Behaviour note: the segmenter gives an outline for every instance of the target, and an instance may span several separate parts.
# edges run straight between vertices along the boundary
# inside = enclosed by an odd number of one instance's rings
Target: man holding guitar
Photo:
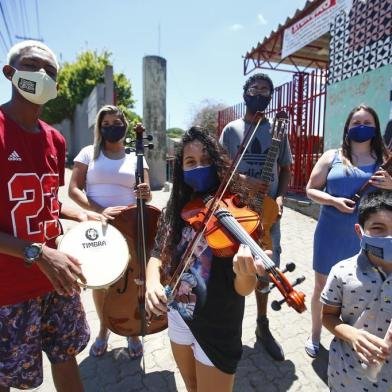
[[[244,118],[233,121],[227,124],[220,135],[220,142],[227,150],[230,157],[234,158],[241,143],[248,131],[252,131],[256,124],[261,119],[260,124],[252,141],[239,166],[239,170],[246,186],[252,194],[251,198],[254,202],[253,209],[260,213],[263,222],[264,232],[260,242],[264,248],[272,249],[274,262],[279,268],[281,251],[280,242],[280,220],[283,210],[283,197],[287,190],[290,179],[290,166],[292,162],[292,157],[287,135],[272,135],[271,130],[271,125],[265,116],[264,112],[272,97],[274,87],[272,81],[267,75],[259,73],[254,75],[247,80],[243,88],[243,96],[246,106],[246,112]],[[263,292],[269,285],[268,278],[262,280],[255,291],[258,311],[256,335],[267,351],[275,360],[284,361],[284,355],[281,345],[275,340],[269,329],[269,322],[266,315],[268,298],[268,293]]]

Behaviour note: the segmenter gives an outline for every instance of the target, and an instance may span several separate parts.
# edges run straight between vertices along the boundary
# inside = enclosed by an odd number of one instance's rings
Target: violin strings
[[[246,231],[239,223],[229,211],[221,208],[218,212],[219,218],[221,222],[236,238],[240,243],[245,244],[249,246],[253,255],[260,257],[262,261],[268,272],[272,273],[276,279],[279,279],[279,274],[276,268],[275,264]]]
[[[146,280],[147,257],[146,248],[145,225],[145,200],[137,198],[136,200],[138,205],[138,227],[139,231],[138,235],[139,241],[138,253],[138,257],[142,256],[142,260],[141,262],[144,268],[139,265],[140,269],[139,274],[139,280],[142,281],[142,284],[138,285],[138,294],[139,302],[142,302],[141,317],[141,328],[142,340],[146,332],[146,325],[145,302]],[[140,170],[140,158],[143,158],[143,154],[137,154],[137,159],[136,182],[136,186],[144,182],[143,171],[143,166]],[[145,372],[145,365],[143,362],[143,368]],[[141,166],[143,165],[141,162]],[[144,361],[144,355],[143,358]]]
[[[267,270],[273,273],[277,273],[275,265],[273,262],[246,231],[238,222],[230,212],[224,209],[220,209],[216,215],[219,220],[236,238],[239,242],[245,244],[249,246],[253,255],[261,258]]]
[[[140,221],[142,237],[142,249],[143,255],[144,271],[146,270],[147,264],[146,244],[145,237],[144,232],[145,234],[145,224],[144,219],[145,207],[143,202],[141,200],[140,205],[141,206],[140,213]],[[144,287],[145,283],[145,276],[143,276],[143,286],[141,287]]]

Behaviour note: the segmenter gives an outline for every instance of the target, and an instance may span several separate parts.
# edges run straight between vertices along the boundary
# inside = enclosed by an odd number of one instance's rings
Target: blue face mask
[[[200,192],[201,193],[206,192],[216,186],[218,182],[218,177],[215,168],[210,165],[208,166],[199,166],[195,168],[190,170],[184,171],[184,182],[189,186],[196,192]]]
[[[351,127],[348,131],[347,137],[351,140],[357,142],[361,143],[371,139],[375,136],[376,130],[376,128],[372,126],[362,125]]]
[[[361,248],[365,250],[385,261],[385,262],[392,263],[392,236],[382,237],[376,237],[367,235],[363,233],[361,241]]]

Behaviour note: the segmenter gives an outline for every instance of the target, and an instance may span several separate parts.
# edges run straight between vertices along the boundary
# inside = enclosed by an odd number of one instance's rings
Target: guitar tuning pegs
[[[151,151],[154,147],[154,144],[153,143],[149,143],[145,145],[144,146],[144,147],[150,149]]]
[[[130,152],[135,152],[135,149],[131,147],[126,147],[125,149],[125,153],[128,154],[132,153]]]
[[[153,139],[153,136],[152,135],[148,135],[143,139],[150,141],[154,140]]]

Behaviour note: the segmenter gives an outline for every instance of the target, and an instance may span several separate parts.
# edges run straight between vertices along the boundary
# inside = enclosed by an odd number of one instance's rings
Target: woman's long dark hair
[[[347,159],[353,165],[351,145],[350,141],[347,136],[350,122],[354,114],[360,110],[364,110],[371,114],[374,120],[376,129],[376,133],[371,142],[371,155],[376,159],[376,163],[380,164],[388,157],[388,153],[382,138],[379,119],[377,114],[375,110],[367,105],[362,104],[352,109],[347,118],[344,128],[343,136],[342,149],[342,153],[343,157]]]
[[[156,245],[154,253],[159,255],[164,267],[168,265],[175,268],[177,263],[174,259],[177,245],[180,241],[185,222],[180,215],[183,208],[191,199],[194,194],[192,188],[185,184],[183,177],[183,159],[184,147],[189,143],[196,141],[201,142],[210,158],[212,164],[216,169],[219,180],[222,180],[227,173],[227,171],[230,166],[230,161],[226,153],[215,138],[202,128],[197,126],[193,126],[184,135],[176,150],[173,174],[173,184],[172,191],[167,206],[162,213],[158,226],[156,238]],[[228,188],[228,192],[239,193],[238,176],[237,174]]]

